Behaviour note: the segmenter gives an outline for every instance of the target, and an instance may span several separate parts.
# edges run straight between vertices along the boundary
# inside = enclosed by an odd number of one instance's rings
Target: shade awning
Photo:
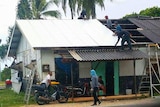
[[[31,62],[25,66],[27,68],[31,70],[35,67],[36,63],[36,60],[31,60]]]
[[[134,50],[130,51],[124,50],[126,51],[121,51],[113,49],[93,49],[89,50],[89,49],[87,50],[69,50],[69,52],[72,56],[72,57],[78,61],[90,61],[105,60],[132,60],[139,59],[148,58],[148,55],[139,50]]]
[[[21,61],[17,63],[15,63],[15,61],[11,64],[10,69],[19,70],[17,71],[22,71],[23,66],[23,62]]]

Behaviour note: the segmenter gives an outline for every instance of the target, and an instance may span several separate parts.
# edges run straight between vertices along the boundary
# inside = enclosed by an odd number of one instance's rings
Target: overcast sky
[[[110,0],[105,0],[105,10],[100,8],[99,9],[98,5],[96,9],[97,19],[103,19],[105,15],[107,15],[112,19],[117,19],[122,17],[126,15],[134,12],[138,13],[142,10],[155,6],[156,6],[160,7],[160,0],[113,0],[113,2],[110,2]],[[13,26],[15,22],[15,11],[17,3],[18,0],[3,0],[3,2],[0,2],[0,14],[1,12],[0,19],[0,38],[2,39],[2,43],[5,43],[8,35],[8,28],[9,26]],[[70,19],[70,13],[68,10],[67,14],[68,14],[66,18],[63,14],[63,19]],[[62,14],[64,13],[62,12],[61,12]],[[69,8],[68,9],[69,11]]]
[[[150,8],[154,6],[156,6],[160,7],[160,0],[113,0],[113,2],[110,2],[110,0],[105,0],[105,11],[103,8],[102,10],[97,6],[96,10],[97,18],[98,19],[104,19],[104,16],[107,15],[108,15],[110,19],[118,19],[126,15],[126,14],[130,14],[134,12],[138,13],[142,10],[147,9],[145,8]],[[2,39],[2,44],[6,43],[6,39],[8,36],[8,28],[9,26],[13,26],[15,22],[15,17],[16,11],[15,13],[16,7],[18,0],[3,0],[3,2],[0,2],[0,14],[1,12],[0,19],[0,39]],[[67,17],[64,16],[61,18],[66,19],[70,19],[70,13],[68,10],[67,15],[68,13]],[[63,14],[63,12],[61,13]],[[68,9],[69,11],[69,8]]]

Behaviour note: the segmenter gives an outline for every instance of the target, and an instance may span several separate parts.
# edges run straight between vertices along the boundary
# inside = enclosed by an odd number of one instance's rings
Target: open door
[[[114,61],[107,61],[106,64],[106,74],[105,72],[106,78],[106,95],[114,95]]]

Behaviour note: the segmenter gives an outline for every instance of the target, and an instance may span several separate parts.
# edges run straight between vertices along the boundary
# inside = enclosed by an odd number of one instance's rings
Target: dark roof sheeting
[[[160,19],[131,19],[133,18],[129,19],[129,20],[140,28],[142,29],[140,30],[138,31],[140,32],[145,36],[151,40],[152,42],[156,43],[160,43]]]
[[[89,50],[69,50],[69,52],[73,57],[75,59],[78,61],[90,61],[105,60],[132,60],[137,59],[148,58],[148,55],[144,53],[139,50],[134,50],[130,51],[124,50],[126,51],[122,51],[111,49],[93,49]]]

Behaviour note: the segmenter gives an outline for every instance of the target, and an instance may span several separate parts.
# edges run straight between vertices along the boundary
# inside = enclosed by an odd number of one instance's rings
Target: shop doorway
[[[114,95],[114,61],[107,61],[106,64],[106,73],[105,71],[106,79],[106,95]]]

